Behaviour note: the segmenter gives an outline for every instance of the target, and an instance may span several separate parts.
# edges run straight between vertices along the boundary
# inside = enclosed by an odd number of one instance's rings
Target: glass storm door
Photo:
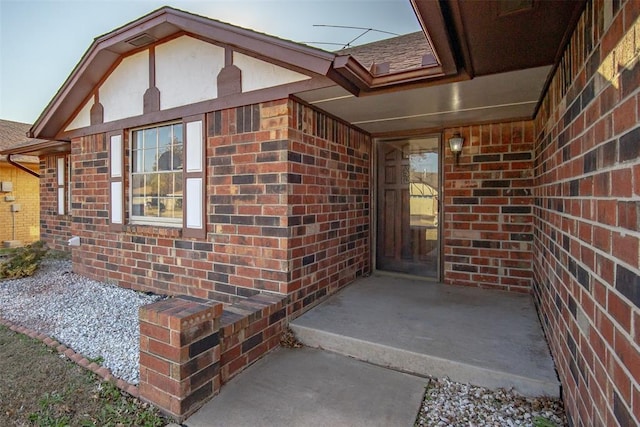
[[[383,141],[378,143],[378,191],[376,269],[427,277],[438,278],[439,258],[439,193],[440,189],[439,168],[439,137]]]

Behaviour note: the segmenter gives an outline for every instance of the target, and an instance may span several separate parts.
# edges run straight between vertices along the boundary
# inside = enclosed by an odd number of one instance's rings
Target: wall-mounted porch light
[[[464,139],[460,134],[459,132],[455,132],[452,137],[448,139],[450,146],[450,148],[455,157],[456,161],[456,165],[458,165],[459,161],[459,157],[461,153],[464,140]]]

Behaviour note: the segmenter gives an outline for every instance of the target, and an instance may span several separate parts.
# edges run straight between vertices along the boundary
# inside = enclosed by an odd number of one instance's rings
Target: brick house
[[[572,425],[637,425],[640,420],[640,275],[639,255],[640,133],[639,2],[597,0],[557,2],[411,2],[425,32],[331,53],[165,7],[96,39],[32,129],[33,136],[58,141],[50,150],[67,150],[63,155],[41,151],[43,238],[60,249],[72,235],[80,237],[80,246],[72,249],[75,272],[135,289],[185,296],[174,327],[179,332],[201,303],[201,313],[216,317],[209,340],[185,341],[180,348],[189,348],[179,379],[171,377],[159,343],[174,323],[158,320],[176,307],[142,313],[141,393],[173,414],[185,415],[242,368],[273,347],[285,323],[360,276],[379,270],[429,277],[446,283],[532,293],[563,385],[563,397]],[[201,365],[200,352],[213,347],[215,365]],[[462,154],[451,153],[449,139],[463,138]],[[206,380],[191,375],[199,369],[211,371]],[[207,308],[206,299],[226,303]]]
[[[37,241],[40,234],[39,227],[40,210],[38,173],[39,169],[39,160],[36,156],[0,155],[0,225],[0,241],[4,247],[12,247]],[[0,120],[0,150],[14,149],[18,147],[32,142],[26,135],[32,125],[8,120]]]

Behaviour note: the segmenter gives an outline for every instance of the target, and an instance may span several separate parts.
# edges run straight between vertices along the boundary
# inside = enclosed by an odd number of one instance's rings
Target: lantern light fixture
[[[454,155],[456,160],[456,166],[459,162],[459,157],[462,151],[463,141],[464,143],[464,139],[457,130],[449,139],[449,143],[451,151]]]

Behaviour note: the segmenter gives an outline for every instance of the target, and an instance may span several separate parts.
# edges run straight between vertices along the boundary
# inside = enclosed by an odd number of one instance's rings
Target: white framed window
[[[56,157],[56,180],[57,202],[57,215],[66,215],[70,210],[67,204],[67,186],[68,180],[67,176],[66,157]]]
[[[135,224],[143,224],[182,227],[183,223],[183,181],[184,123],[178,122],[131,130],[131,156],[129,201],[130,223]]]

